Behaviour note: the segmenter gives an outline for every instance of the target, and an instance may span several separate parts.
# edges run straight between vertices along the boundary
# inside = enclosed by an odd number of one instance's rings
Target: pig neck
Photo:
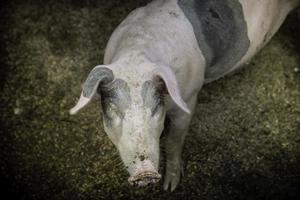
[[[122,39],[116,43],[112,45],[110,45],[109,52],[106,57],[108,58],[107,61],[112,63],[117,62],[124,62],[128,64],[141,66],[141,64],[150,63],[155,63],[159,65],[170,66],[174,67],[174,61],[178,59],[185,60],[186,48],[178,48],[178,42],[183,38],[172,39],[173,32],[169,33],[160,33],[159,31],[155,32],[144,28],[143,25],[135,24],[134,28],[130,25],[126,25],[118,31]],[[161,31],[164,32],[164,30]]]
[[[154,47],[158,45],[156,45],[152,43],[150,47],[150,45],[137,44],[133,47],[129,47],[119,50],[116,54],[112,60],[113,63],[118,63],[129,66],[132,68],[136,68],[138,70],[144,70],[149,68],[153,69],[154,66],[158,67],[159,65],[168,66],[172,66],[172,57],[175,57],[174,56],[169,48],[168,50],[168,45],[161,45],[160,43],[159,47]]]
[[[140,85],[145,81],[153,79],[152,78],[153,71],[157,66],[147,58],[146,54],[140,51],[134,51],[130,50],[132,51],[125,51],[121,53],[116,54],[116,56],[113,61],[112,64],[114,68],[114,73],[115,77],[121,78],[127,82],[131,85],[138,88],[142,86]]]

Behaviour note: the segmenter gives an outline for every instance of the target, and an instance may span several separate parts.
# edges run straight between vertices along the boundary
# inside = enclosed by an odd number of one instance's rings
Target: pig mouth
[[[161,176],[160,174],[156,172],[152,172],[148,171],[149,172],[143,172],[134,176],[130,177],[128,180],[131,186],[145,187],[146,186],[155,184],[159,182],[161,178]]]

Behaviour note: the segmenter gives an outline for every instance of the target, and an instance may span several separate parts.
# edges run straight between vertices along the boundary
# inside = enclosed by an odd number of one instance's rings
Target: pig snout
[[[131,185],[140,187],[144,187],[150,185],[155,184],[159,182],[161,178],[161,176],[153,166],[151,161],[145,161],[140,164],[136,166],[136,168],[135,172],[128,180],[130,184]]]
[[[131,176],[128,180],[131,185],[140,187],[144,187],[150,185],[155,184],[159,182],[161,178],[161,176],[158,172],[154,172],[146,171],[144,172],[142,172],[134,176]]]

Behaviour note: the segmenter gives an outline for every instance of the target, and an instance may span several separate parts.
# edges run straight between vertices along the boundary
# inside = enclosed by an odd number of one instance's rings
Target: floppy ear
[[[86,106],[96,95],[98,86],[103,83],[104,84],[106,84],[112,81],[113,81],[114,78],[112,70],[108,68],[109,67],[102,65],[98,65],[100,66],[96,66],[89,74],[88,77],[83,86],[81,95],[79,100],[75,107],[74,107],[70,110],[70,114],[72,115],[76,114],[79,110]]]
[[[166,88],[168,93],[172,99],[176,104],[179,107],[185,112],[189,114],[191,113],[188,107],[185,102],[182,98],[174,72],[168,67],[156,67],[154,71],[154,76],[157,76],[162,79],[165,84]]]

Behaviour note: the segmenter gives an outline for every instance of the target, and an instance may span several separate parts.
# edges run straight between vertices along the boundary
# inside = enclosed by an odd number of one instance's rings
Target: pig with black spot
[[[128,180],[131,185],[144,186],[157,183],[162,177],[158,171],[160,152],[160,138],[165,125],[166,117],[170,122],[165,142],[166,158],[166,168],[164,178],[164,189],[173,191],[177,187],[183,170],[181,155],[185,138],[194,112],[198,93],[204,84],[218,79],[238,69],[246,63],[269,41],[279,28],[288,14],[300,4],[300,0],[178,0],[156,0],[143,7],[135,10],[116,28],[109,41],[105,53],[104,64],[92,69],[84,84],[81,96],[76,106],[71,110],[71,114],[75,114],[89,103],[95,97],[100,96],[102,108],[104,128],[108,136],[117,148],[130,176]]]

